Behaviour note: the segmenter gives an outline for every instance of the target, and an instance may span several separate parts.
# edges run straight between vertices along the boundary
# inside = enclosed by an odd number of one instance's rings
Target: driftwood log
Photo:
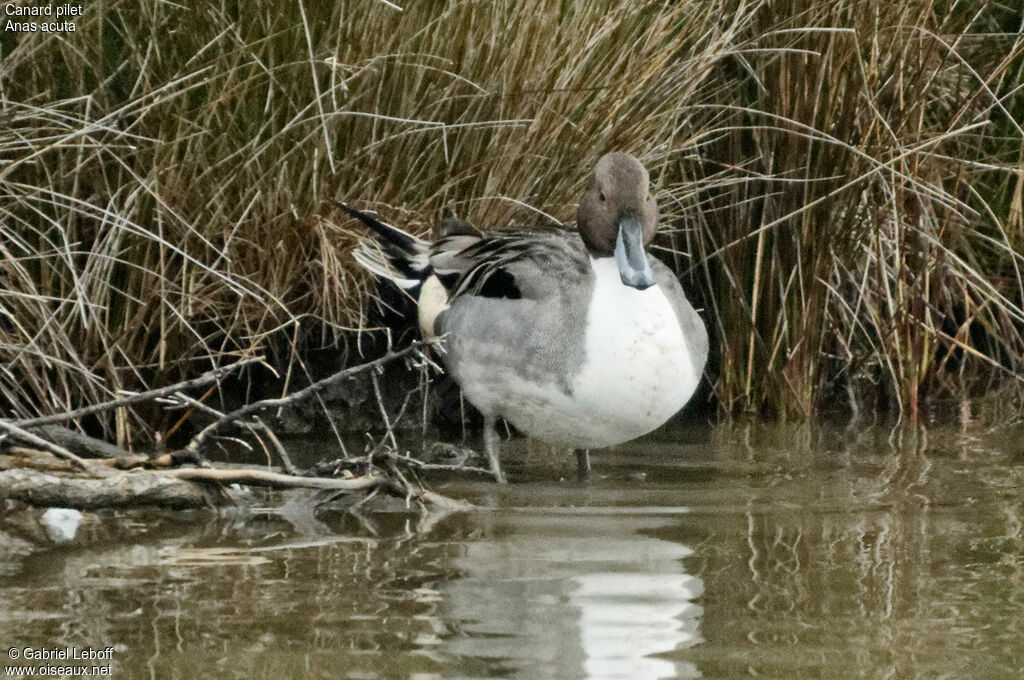
[[[26,468],[0,472],[0,496],[32,505],[84,509],[113,508],[152,505],[174,509],[206,507],[212,504],[211,496],[201,485],[174,477],[149,473],[120,473],[99,478],[60,475]]]
[[[300,488],[346,492],[366,491],[377,489],[447,511],[468,509],[469,505],[440,495],[413,484],[404,485],[385,475],[375,474],[352,478],[298,477],[255,468],[214,469],[210,468],[186,468],[167,470],[141,470],[129,472],[117,472],[98,478],[39,471],[31,468],[0,470],[0,497],[32,505],[84,509],[154,506],[175,509],[212,507],[223,503],[228,498],[217,491],[221,485],[233,484],[284,489]]]

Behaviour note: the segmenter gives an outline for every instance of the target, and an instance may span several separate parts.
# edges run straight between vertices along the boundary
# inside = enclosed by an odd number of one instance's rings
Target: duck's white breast
[[[642,291],[623,285],[613,258],[591,260],[596,279],[586,318],[583,366],[571,383],[571,395],[557,395],[549,391],[541,398],[512,400],[520,402],[506,414],[520,429],[537,438],[578,448],[597,448],[625,442],[656,429],[683,407],[695,391],[699,378],[678,318],[662,288],[656,285]]]

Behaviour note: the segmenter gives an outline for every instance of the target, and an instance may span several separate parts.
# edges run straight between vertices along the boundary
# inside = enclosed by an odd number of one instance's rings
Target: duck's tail
[[[345,212],[360,221],[376,233],[376,239],[360,239],[353,256],[356,262],[376,276],[387,279],[418,297],[419,290],[415,290],[432,272],[429,260],[429,244],[401,230],[386,224],[370,215],[350,207],[343,203],[335,201],[336,205]]]

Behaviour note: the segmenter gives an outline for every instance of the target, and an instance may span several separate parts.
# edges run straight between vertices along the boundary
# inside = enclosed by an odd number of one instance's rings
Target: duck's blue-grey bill
[[[642,226],[638,218],[631,216],[620,218],[614,254],[623,284],[642,290],[654,285],[654,276],[644,251]]]

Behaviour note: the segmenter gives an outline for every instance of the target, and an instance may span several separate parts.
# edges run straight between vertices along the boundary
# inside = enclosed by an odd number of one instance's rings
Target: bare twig
[[[484,475],[489,477],[493,476],[493,472],[489,469],[479,467],[455,464],[446,464],[426,463],[407,455],[391,454],[385,454],[394,460],[417,470],[430,471],[465,472]]]
[[[286,471],[292,475],[298,475],[299,471],[291,459],[286,449],[271,428],[267,425],[258,417],[254,417],[253,422],[246,425],[251,429],[258,430],[262,432],[271,443],[279,457]]]
[[[211,436],[233,423],[268,408],[294,404],[304,400],[339,382],[350,378],[362,372],[385,364],[419,350],[429,343],[424,341],[418,341],[399,351],[389,350],[384,356],[366,363],[340,371],[331,376],[318,381],[286,397],[261,400],[246,405],[226,415],[222,418],[212,423],[197,434],[182,451],[189,454],[197,454]]]
[[[235,423],[239,426],[247,428],[262,442],[262,438],[256,432],[263,434],[271,443],[286,471],[290,474],[297,475],[299,472],[286,450],[271,428],[264,423],[259,417],[254,416],[252,421]],[[219,419],[225,417],[224,413],[184,394],[177,394],[173,397],[182,402],[188,403],[197,409]]]
[[[397,449],[398,447],[393,431],[392,424],[384,404],[376,372],[372,372],[371,378],[374,394],[383,420],[386,427],[387,436],[390,441],[393,448]]]
[[[19,421],[15,421],[21,429],[30,429],[42,425],[65,422],[98,413],[141,402],[150,401],[186,390],[207,385],[218,380],[226,374],[248,365],[265,361],[262,357],[253,357],[211,370],[195,378],[164,387],[137,393],[113,400],[69,411]]]
[[[479,474],[490,477],[494,475],[490,469],[455,463],[451,464],[427,463],[413,457],[399,454],[375,448],[369,457],[365,456],[356,456],[340,458],[318,464],[310,472],[317,474],[329,474],[340,469],[371,465],[378,461],[399,463],[413,469],[424,471],[435,471]]]

